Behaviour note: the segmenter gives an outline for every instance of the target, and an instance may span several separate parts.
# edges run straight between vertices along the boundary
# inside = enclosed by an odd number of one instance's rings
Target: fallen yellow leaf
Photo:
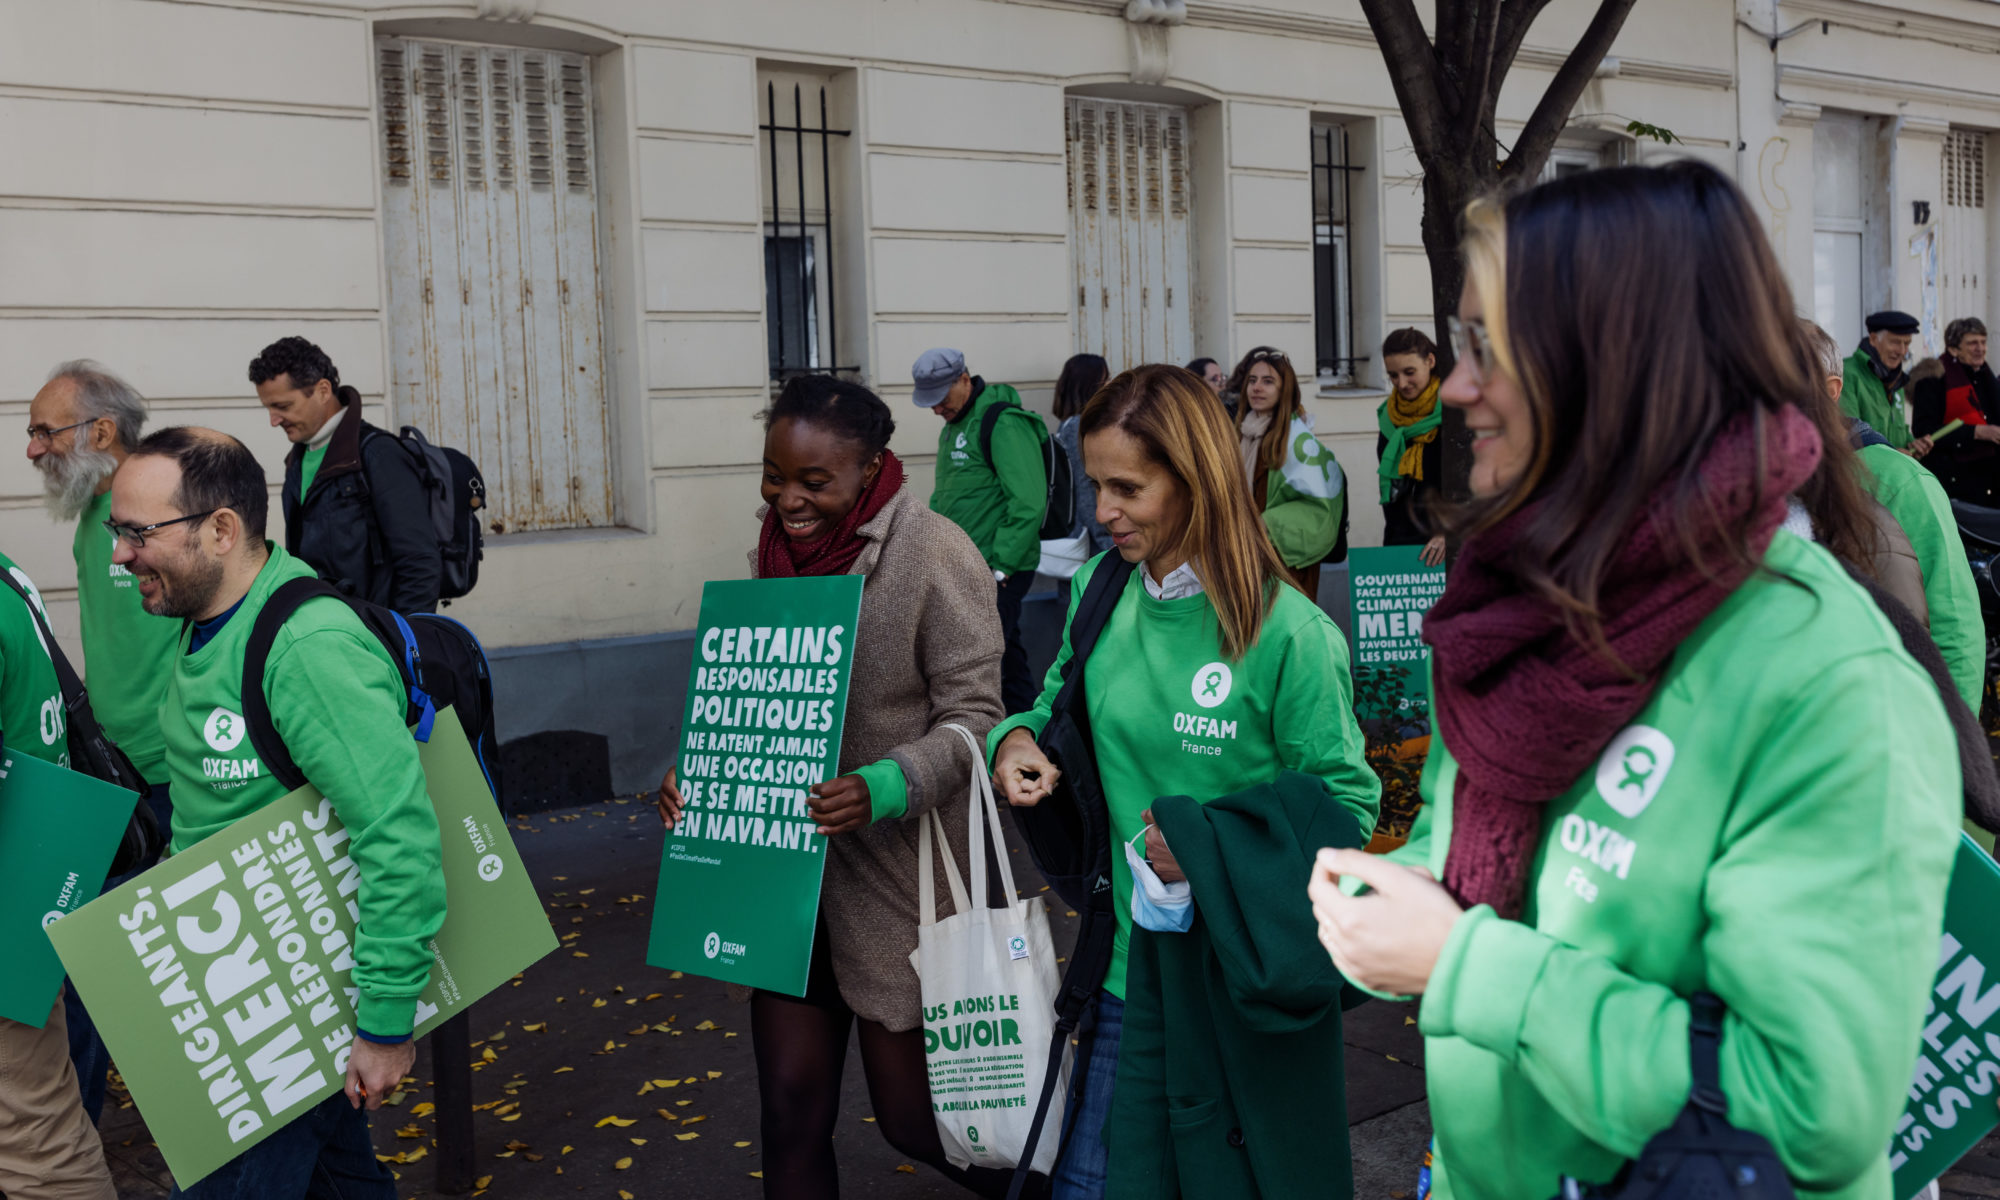
[[[676,1139],[684,1142],[693,1140],[699,1137],[699,1133],[690,1132],[688,1133],[680,1133],[675,1135]]]
[[[705,1020],[696,1026],[697,1031],[708,1031],[718,1028],[716,1024],[711,1020]]]
[[[912,1174],[916,1173],[914,1166],[907,1164],[901,1164],[895,1168],[897,1172]]]
[[[614,1169],[619,1170],[623,1170],[628,1169],[632,1164],[634,1160],[630,1157],[623,1157],[614,1162]]]
[[[710,1080],[715,1080],[723,1077],[723,1072],[711,1070],[707,1072],[707,1078]]]
[[[670,973],[670,979],[678,980],[684,978],[684,973],[680,971],[674,971]]]
[[[643,1146],[647,1143],[648,1139],[641,1137],[635,1137],[629,1139],[632,1144],[636,1146]]]
[[[620,1189],[617,1195],[623,1200],[634,1200],[633,1193]]]
[[[474,1187],[483,1189],[489,1186],[493,1177],[490,1175],[477,1178],[474,1183]]]
[[[561,1155],[566,1155],[572,1152],[573,1146],[565,1145],[561,1151]]]
[[[591,1007],[598,1008],[606,1006],[606,1001],[600,997],[593,999]]]
[[[636,1123],[635,1119],[628,1119],[613,1115],[598,1120],[594,1127],[601,1128],[607,1125],[612,1125],[618,1127],[626,1127]]]
[[[732,1144],[736,1148],[746,1148],[753,1144],[749,1141],[739,1141]]]
[[[655,1079],[650,1081],[654,1087],[664,1089],[678,1086],[680,1081],[677,1079]]]
[[[523,1031],[532,1032],[543,1032],[546,1028],[547,1022],[539,1022],[535,1023],[522,1025]]]
[[[563,1066],[555,1069],[552,1073],[561,1073],[573,1071],[574,1068]]]
[[[698,1115],[686,1119],[681,1122],[682,1125],[686,1125],[701,1122],[707,1120],[706,1116]]]
[[[422,1102],[412,1107],[411,1117],[416,1118],[420,1118],[428,1115],[435,1110],[435,1105],[431,1102]]]
[[[642,1096],[647,1094],[656,1089],[650,1081],[645,1081],[636,1094]]]
[[[762,1180],[764,1174],[760,1171],[757,1171],[748,1173],[750,1178]]]
[[[655,992],[647,995],[642,999],[649,1001],[655,1000],[661,998],[662,993]]]

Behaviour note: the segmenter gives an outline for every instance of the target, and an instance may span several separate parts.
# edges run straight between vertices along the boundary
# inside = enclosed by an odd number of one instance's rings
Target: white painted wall
[[[74,355],[100,358],[154,399],[158,421],[201,421],[239,433],[276,474],[287,444],[265,427],[243,369],[265,342],[294,331],[320,341],[380,416],[387,332],[371,38],[382,32],[588,52],[596,72],[606,356],[622,528],[493,538],[477,594],[453,608],[493,646],[538,644],[689,628],[704,579],[741,575],[755,534],[757,413],[767,402],[759,176],[760,71],[824,76],[852,165],[835,167],[843,349],[900,413],[896,446],[925,490],[938,426],[908,404],[908,363],[933,344],[963,348],[973,369],[1044,405],[1071,343],[1063,107],[1071,91],[1190,106],[1196,352],[1227,360],[1264,341],[1311,363],[1313,322],[1308,130],[1315,117],[1348,121],[1359,162],[1354,209],[1372,239],[1356,246],[1357,352],[1373,355],[1387,329],[1432,320],[1416,160],[1356,0],[1269,0],[1204,5],[1170,36],[1171,68],[1160,88],[1135,87],[1122,3],[1111,0],[541,0],[529,22],[479,20],[473,0],[407,6],[382,0],[0,0],[0,412],[18,427],[49,365]],[[1811,286],[1812,122],[1821,107],[1900,118],[1886,198],[1894,247],[1912,234],[1909,200],[1935,196],[1938,131],[1953,124],[2000,129],[1986,70],[2000,44],[2000,6],[1948,0],[1892,5],[1870,0],[1677,0],[1639,5],[1614,51],[1619,70],[1591,85],[1573,117],[1573,136],[1600,145],[1634,118],[1674,129],[1682,144],[1631,147],[1638,161],[1691,152],[1738,172],[1772,228],[1796,285]],[[0,471],[0,544],[36,576],[62,630],[75,627],[68,533],[45,518],[34,473],[12,455]],[[1380,536],[1373,486],[1374,409],[1381,392],[1362,389],[1313,399],[1316,420],[1354,485],[1354,544]],[[1593,4],[1555,0],[1532,34],[1504,95],[1495,133],[1511,141]],[[1838,21],[1770,48],[1736,21],[1787,27],[1838,8]],[[1914,312],[1910,263],[1898,256],[1889,287]]]

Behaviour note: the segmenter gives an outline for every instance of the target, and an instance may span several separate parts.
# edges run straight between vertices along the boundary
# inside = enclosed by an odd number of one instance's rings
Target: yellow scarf
[[[1395,427],[1406,427],[1430,417],[1435,410],[1441,381],[1434,376],[1426,388],[1415,400],[1405,401],[1400,394],[1392,391],[1387,400],[1387,416]],[[1405,438],[1402,452],[1396,463],[1396,476],[1423,481],[1423,448],[1437,437],[1438,429],[1434,423],[1426,432]]]

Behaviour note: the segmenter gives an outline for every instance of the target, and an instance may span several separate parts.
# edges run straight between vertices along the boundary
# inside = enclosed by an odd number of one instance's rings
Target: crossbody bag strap
[[[1718,997],[1708,992],[1699,992],[1690,998],[1689,1030],[1691,1074],[1690,1102],[1716,1116],[1727,1118],[1728,1100],[1721,1086],[1719,1058],[1719,1050],[1726,1007]]]
[[[65,656],[35,599],[11,572],[0,571],[0,580],[21,599],[28,611],[55,671],[66,709],[73,712],[88,701],[83,682]]]

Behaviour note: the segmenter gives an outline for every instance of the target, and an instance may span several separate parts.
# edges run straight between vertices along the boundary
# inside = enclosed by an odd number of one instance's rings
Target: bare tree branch
[[[1495,75],[1494,50],[1498,37],[1502,0],[1482,0],[1477,13],[1471,48],[1471,67],[1468,77],[1471,86],[1461,100],[1460,121],[1461,135],[1466,145],[1482,145],[1481,129],[1489,125],[1498,89],[1495,79],[1504,79],[1505,72]]]
[[[1440,134],[1451,115],[1439,91],[1436,58],[1429,38],[1411,0],[1359,0],[1385,61],[1397,100],[1420,162],[1429,170],[1429,163],[1442,153]]]
[[[1603,0],[1584,34],[1556,73],[1516,141],[1502,173],[1509,182],[1533,178],[1541,170],[1567,122],[1569,114],[1610,49],[1636,0]]]
[[[1494,48],[1494,84],[1492,91],[1496,97],[1500,89],[1499,85],[1507,76],[1529,29],[1550,0],[1504,0]]]
[[[1462,85],[1457,107],[1463,108],[1462,82],[1472,73],[1476,25],[1483,0],[1434,0],[1434,29],[1435,55],[1440,70],[1449,82]],[[1448,105],[1454,104],[1454,99],[1448,92],[1445,97]]]

